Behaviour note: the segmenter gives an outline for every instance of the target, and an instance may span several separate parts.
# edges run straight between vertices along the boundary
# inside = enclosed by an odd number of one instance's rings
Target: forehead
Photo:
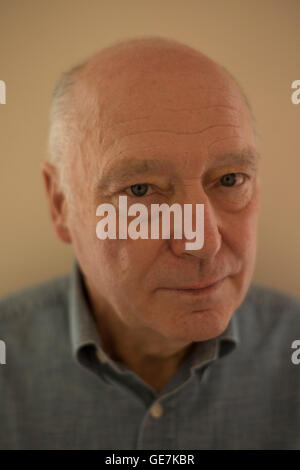
[[[121,106],[119,116],[104,127],[103,138],[101,144],[101,150],[98,156],[98,165],[103,168],[119,162],[125,159],[138,159],[142,160],[158,158],[174,164],[183,163],[186,167],[195,160],[202,161],[212,159],[221,154],[238,153],[244,153],[244,148],[255,147],[254,137],[249,115],[236,96],[229,96],[223,91],[203,94],[203,106],[195,103],[191,106],[180,107],[173,105],[158,105],[146,106],[142,109],[123,110]]]
[[[97,166],[97,174],[125,160],[136,159],[153,159],[157,158],[176,164],[184,162],[187,166],[194,161],[206,160],[220,154],[235,152],[255,144],[250,117],[244,98],[235,83],[226,73],[204,72],[199,70],[177,71],[172,74],[164,72],[157,73],[147,73],[143,70],[131,75],[127,70],[120,70],[118,76],[109,81],[104,81],[97,91],[99,96],[98,124],[101,128],[101,139],[98,152],[93,155]]]
[[[199,86],[192,88],[186,87],[180,82],[179,88],[177,83],[172,85],[155,87],[155,89],[138,89],[134,88],[123,95],[119,92],[119,100],[116,106],[107,106],[105,113],[101,122],[103,133],[102,152],[106,152],[116,141],[120,142],[124,138],[154,131],[177,134],[194,135],[203,133],[204,138],[206,131],[211,130],[221,135],[226,126],[231,126],[232,131],[234,127],[242,129],[250,121],[247,108],[239,90],[226,87],[215,88],[214,86]]]
[[[220,75],[215,73],[202,73],[178,72],[173,75],[165,72],[147,74],[141,72],[132,76],[126,71],[120,73],[118,77],[114,77],[109,83],[102,84],[98,91],[101,105],[102,123],[107,127],[142,115],[153,113],[158,114],[160,110],[174,111],[178,110],[185,111],[195,110],[205,112],[205,110],[216,106],[233,107],[238,108],[244,106],[244,100],[239,89],[230,77],[225,74]]]

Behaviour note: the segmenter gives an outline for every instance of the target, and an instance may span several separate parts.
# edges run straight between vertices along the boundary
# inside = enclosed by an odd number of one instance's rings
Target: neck
[[[131,328],[122,321],[115,312],[97,302],[93,294],[89,292],[88,296],[92,313],[95,320],[104,350],[112,359],[121,363],[134,372],[158,392],[162,389],[175,373],[191,348],[193,344],[189,344],[176,341],[168,341],[163,337],[154,331],[146,328]]]

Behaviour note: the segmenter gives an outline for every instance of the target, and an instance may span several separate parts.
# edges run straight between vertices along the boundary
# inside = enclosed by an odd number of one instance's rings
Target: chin
[[[173,339],[190,343],[193,342],[205,341],[216,337],[220,335],[224,332],[228,325],[232,316],[232,312],[222,312],[211,309],[198,311],[191,312],[186,319],[182,320],[176,325],[169,329],[169,334],[172,330],[172,334]]]

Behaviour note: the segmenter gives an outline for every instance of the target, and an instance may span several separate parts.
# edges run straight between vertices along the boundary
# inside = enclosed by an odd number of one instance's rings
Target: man
[[[300,302],[289,296],[251,283],[255,264],[257,223],[259,204],[258,171],[259,156],[250,112],[245,97],[231,76],[220,66],[196,50],[174,41],[160,38],[143,38],[123,41],[105,49],[64,75],[55,89],[51,117],[50,141],[51,163],[45,162],[42,168],[54,230],[61,241],[73,244],[76,260],[71,277],[59,278],[5,298],[1,304],[1,338],[7,346],[7,364],[1,367],[0,443],[2,448],[83,449],[191,449],[300,448],[300,371],[291,360],[293,342],[300,334]],[[96,236],[97,208],[100,204],[112,204],[118,213],[119,195],[127,195],[128,204],[204,204],[204,246],[200,249],[187,249],[185,236],[153,239],[109,238],[101,240]]]

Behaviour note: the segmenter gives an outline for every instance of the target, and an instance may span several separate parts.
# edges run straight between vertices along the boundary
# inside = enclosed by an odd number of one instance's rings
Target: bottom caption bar
[[[129,466],[133,468],[140,467],[144,465],[183,465],[199,463],[199,459],[196,463],[196,452],[190,452],[171,453],[163,452],[165,453],[159,452],[155,453],[155,451],[138,451],[134,454],[132,451],[131,455],[124,455],[124,453],[113,453],[103,456],[103,463],[107,465],[124,465]]]

